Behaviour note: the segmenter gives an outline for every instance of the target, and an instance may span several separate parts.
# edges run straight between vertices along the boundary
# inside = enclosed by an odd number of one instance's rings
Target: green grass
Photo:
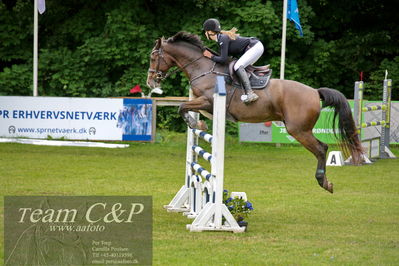
[[[335,194],[330,194],[319,187],[314,177],[316,159],[301,146],[284,146],[277,148],[271,145],[251,144],[241,145],[230,139],[226,146],[225,188],[231,191],[245,191],[256,209],[248,219],[248,232],[244,234],[221,232],[191,233],[184,228],[191,221],[180,214],[166,212],[162,206],[170,201],[184,182],[185,152],[185,135],[167,136],[162,143],[151,144],[133,143],[126,149],[85,148],[69,147],[51,147],[15,144],[0,144],[0,195],[153,195],[153,265],[358,265],[399,265],[399,160],[380,160],[372,165],[362,166],[328,167],[327,172],[330,181],[334,183]],[[3,198],[1,198],[1,219],[0,234],[3,235]],[[398,156],[399,150],[396,146],[392,151]],[[4,256],[1,247],[0,256],[1,264]]]

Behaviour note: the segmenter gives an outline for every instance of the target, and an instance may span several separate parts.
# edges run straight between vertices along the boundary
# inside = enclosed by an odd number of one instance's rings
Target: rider
[[[203,29],[208,40],[212,40],[217,41],[220,47],[220,56],[214,55],[207,50],[204,51],[204,56],[208,57],[215,62],[224,64],[228,62],[228,55],[239,57],[234,66],[234,70],[243,85],[246,95],[241,99],[246,103],[256,101],[258,97],[251,88],[250,82],[245,70],[246,67],[253,64],[262,56],[264,49],[263,44],[258,39],[251,37],[242,37],[236,34],[237,29],[233,28],[229,31],[222,31],[219,21],[216,19],[212,18],[205,21],[203,25]]]

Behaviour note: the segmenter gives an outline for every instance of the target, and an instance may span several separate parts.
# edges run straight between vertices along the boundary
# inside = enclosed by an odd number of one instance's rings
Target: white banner
[[[86,98],[41,97],[0,96],[0,137],[59,138],[82,140],[134,140],[147,141],[151,140],[151,131],[152,101],[148,99],[120,99]]]

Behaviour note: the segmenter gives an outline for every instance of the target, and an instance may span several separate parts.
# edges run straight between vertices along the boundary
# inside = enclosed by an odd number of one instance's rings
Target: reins
[[[190,84],[194,81],[209,74],[214,74],[218,75],[229,76],[228,74],[222,72],[216,71],[214,70],[216,65],[216,62],[214,62],[212,68],[210,70],[195,77],[190,80]]]

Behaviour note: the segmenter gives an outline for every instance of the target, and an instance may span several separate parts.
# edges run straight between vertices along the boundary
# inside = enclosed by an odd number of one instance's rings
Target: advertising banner
[[[239,139],[241,142],[278,143],[298,143],[287,131],[283,122],[275,122],[257,123],[239,123]],[[332,121],[334,109],[330,108],[325,108],[321,110],[320,116],[313,130],[313,133],[317,139],[325,143],[330,144],[336,143],[332,126]],[[395,144],[399,143],[399,102],[392,102],[390,121],[390,143]],[[381,136],[381,126],[374,126],[362,129],[362,139],[369,139]],[[363,113],[363,122],[380,121],[382,118],[382,113],[381,109],[376,111]],[[364,101],[364,106],[379,104],[382,102],[374,101]],[[353,109],[353,100],[348,101]],[[337,127],[335,131],[339,134]]]
[[[298,143],[287,131],[283,122],[273,121],[274,122],[258,123],[240,123],[239,128],[239,138],[241,142],[259,142],[282,143]],[[334,131],[332,127],[332,121],[334,110],[330,108],[322,109],[320,116],[313,130],[313,134],[320,140],[326,143],[335,143],[334,135]],[[337,134],[339,129],[336,129]]]
[[[152,99],[120,99],[86,98],[42,97],[0,96],[0,137],[56,138],[57,139],[61,138],[77,140],[107,140],[152,141]]]

